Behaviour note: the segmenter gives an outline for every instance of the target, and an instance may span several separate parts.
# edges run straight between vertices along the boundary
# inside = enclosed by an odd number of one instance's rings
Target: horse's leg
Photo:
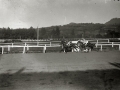
[[[64,50],[65,53],[67,53],[67,48],[69,47],[65,47]]]
[[[69,51],[66,49],[65,52],[66,53]]]
[[[91,47],[88,46],[88,52],[91,52]]]
[[[64,48],[60,50],[60,54],[62,52],[64,52]]]
[[[78,48],[76,48],[76,52],[79,52]]]
[[[82,46],[79,46],[80,51],[82,51]]]
[[[76,50],[73,46],[72,51],[72,52],[76,52]]]
[[[73,46],[69,46],[71,47],[71,52],[74,52],[74,47]]]
[[[91,48],[91,52],[93,49],[93,45]]]
[[[75,48],[77,49],[77,52],[79,52],[79,47]]]
[[[60,54],[63,50],[64,53],[64,48],[66,47],[63,46],[60,51]]]
[[[66,48],[64,46],[63,52],[67,51],[66,50]]]
[[[64,44],[62,44],[61,47],[60,54],[63,50],[64,53]]]
[[[89,52],[91,52],[91,47],[89,47]]]
[[[80,52],[80,48],[78,46],[78,52]]]
[[[78,51],[77,46],[73,46],[73,48],[74,48],[77,53]]]

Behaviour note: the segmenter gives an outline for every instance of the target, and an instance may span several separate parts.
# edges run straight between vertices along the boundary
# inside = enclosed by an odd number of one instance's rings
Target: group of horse
[[[96,44],[93,44],[87,41],[87,42],[84,40],[85,41],[79,40],[75,43],[72,42],[74,41],[68,41],[65,40],[61,41],[62,50],[61,48],[60,52],[62,52],[62,51],[67,53],[68,52],[91,52],[93,49],[95,45]]]

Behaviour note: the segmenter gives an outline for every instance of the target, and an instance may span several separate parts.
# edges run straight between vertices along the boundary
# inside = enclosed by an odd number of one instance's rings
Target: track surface
[[[85,70],[102,69],[107,69],[116,68],[110,64],[115,62],[120,63],[120,52],[118,51],[100,52],[92,51],[94,52],[86,53],[70,53],[72,52],[65,54],[67,53],[44,53],[46,54],[41,53],[37,53],[21,54],[4,54],[0,56],[0,73],[8,73],[6,72],[12,73],[17,72],[19,69],[24,68],[24,71],[22,72],[42,72],[40,71],[47,72],[54,72],[63,71],[80,70]]]
[[[94,52],[86,53],[59,53],[44,53],[46,54],[41,53],[15,54],[6,54],[0,55],[0,90],[119,90],[120,86],[120,51],[116,51],[100,52],[92,51]]]

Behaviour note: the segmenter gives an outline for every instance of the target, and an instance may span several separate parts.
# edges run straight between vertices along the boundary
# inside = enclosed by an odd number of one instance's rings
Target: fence
[[[46,51],[46,48],[49,47],[59,47],[62,45],[56,44],[54,43],[56,42],[27,42],[23,43],[0,43],[0,47],[2,48],[1,53],[4,54],[4,49],[7,48],[7,51],[10,52],[11,48],[23,48],[22,54],[23,53],[24,53],[30,49],[28,48],[43,48],[43,53],[47,52]]]
[[[0,46],[2,49],[1,53],[4,54],[4,49],[7,48],[8,53],[11,49],[12,48],[14,47],[19,48],[23,48],[22,53],[25,53],[27,49],[28,52],[29,48],[33,47],[36,48],[41,48],[39,47],[43,48],[43,53],[47,52],[46,51],[46,48],[49,47],[60,47],[59,43],[61,42],[59,41],[51,41],[53,42],[49,41],[38,41],[36,42],[28,42],[14,43],[0,43]],[[97,49],[98,46],[100,46],[100,49],[102,52],[103,46],[110,46],[114,47],[115,46],[119,46],[119,51],[120,49],[120,42],[110,42],[109,39],[101,39],[97,40],[87,40],[93,43],[95,43]],[[100,42],[100,40],[104,41],[105,42]]]
[[[97,40],[87,40],[90,41],[90,42],[95,44],[96,48],[99,46],[100,46],[100,50],[102,51],[103,50],[103,46],[110,46],[114,47],[115,46],[119,46],[119,51],[120,49],[120,42],[110,42],[110,40],[109,39],[99,39]],[[106,40],[107,42],[104,41],[103,43],[103,40]],[[99,41],[101,40],[102,42]]]
[[[119,46],[119,52],[120,50],[120,42],[115,43],[117,42],[106,43],[104,42],[105,43],[101,42],[103,43],[97,43],[95,44],[97,48],[99,45],[100,47],[101,52],[103,48],[103,46],[110,46],[114,47],[115,46]]]
[[[31,42],[36,41],[34,42],[41,41],[51,41],[49,40],[55,41],[59,41],[63,39],[64,38],[55,38],[51,39],[37,39],[39,40],[35,39],[13,39],[14,40],[20,40],[24,42]],[[84,39],[91,40],[106,40],[104,39],[108,40],[106,39],[113,40],[120,40],[120,38],[86,38]],[[71,41],[82,39],[80,38],[65,38],[68,40],[73,40]],[[6,39],[1,39],[0,38],[0,42],[4,42]],[[11,39],[7,39],[8,40],[13,40]]]

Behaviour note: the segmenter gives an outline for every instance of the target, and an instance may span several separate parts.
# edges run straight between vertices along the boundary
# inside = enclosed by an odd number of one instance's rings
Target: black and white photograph
[[[0,90],[120,90],[120,0],[0,0]]]

